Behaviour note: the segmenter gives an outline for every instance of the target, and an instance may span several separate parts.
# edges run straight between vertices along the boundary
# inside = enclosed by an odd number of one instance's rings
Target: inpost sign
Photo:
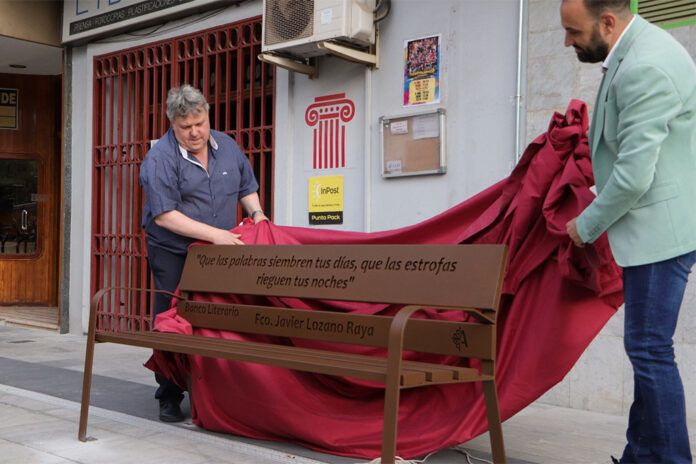
[[[308,187],[308,202],[309,224],[313,225],[324,224],[343,224],[343,176],[318,176],[309,178]]]
[[[170,19],[192,13],[192,10],[199,10],[221,4],[230,5],[241,0],[219,0],[64,0],[63,7],[63,43],[119,32],[128,29],[135,29],[161,20]]]
[[[18,90],[10,88],[0,88],[0,129],[18,129]]]

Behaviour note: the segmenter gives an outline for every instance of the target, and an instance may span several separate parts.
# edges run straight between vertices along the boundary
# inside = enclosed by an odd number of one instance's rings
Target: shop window
[[[29,257],[37,254],[37,209],[39,166],[38,160],[24,159],[0,159],[0,257],[13,256],[11,257],[24,256]]]

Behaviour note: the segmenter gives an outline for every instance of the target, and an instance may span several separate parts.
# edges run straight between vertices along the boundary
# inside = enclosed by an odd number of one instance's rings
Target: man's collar
[[[218,145],[211,133],[209,137],[209,141],[208,142],[213,149],[213,150],[217,151],[218,149]],[[186,149],[180,145],[177,140],[177,143],[179,150],[181,154],[185,159],[189,159],[188,153]]]
[[[177,141],[177,145],[179,149],[181,156],[188,161],[198,166],[203,167],[201,163],[194,157],[190,156],[187,150],[183,147]],[[208,144],[209,143],[212,149],[211,154],[215,157],[215,153],[218,149],[218,144],[210,133]]]
[[[619,37],[609,52],[606,58],[602,64],[602,71],[605,72],[609,67],[611,60],[621,41],[624,37],[626,33],[629,29],[636,19],[636,15],[633,15],[631,20],[624,29]]]

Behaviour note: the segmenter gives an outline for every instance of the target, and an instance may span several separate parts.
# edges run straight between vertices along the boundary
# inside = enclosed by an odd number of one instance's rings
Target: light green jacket
[[[670,34],[637,16],[617,45],[599,90],[589,133],[597,197],[579,216],[577,222],[578,232],[583,241],[591,243],[607,230],[613,255],[620,266],[635,266],[669,259],[696,249],[696,66],[688,53]]]

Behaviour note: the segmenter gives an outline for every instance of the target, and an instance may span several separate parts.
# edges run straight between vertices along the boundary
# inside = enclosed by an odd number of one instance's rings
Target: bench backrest
[[[498,307],[506,260],[506,247],[502,245],[263,245],[229,246],[201,245],[192,247],[189,251],[180,284],[181,292],[253,295],[411,305],[469,311],[485,323],[479,324],[413,319],[408,324],[404,342],[405,348],[416,351],[491,359],[495,357],[495,314]],[[184,299],[178,306],[178,313],[195,327],[199,327],[372,346],[386,346],[391,317],[368,315],[216,303]]]
[[[379,303],[412,304],[458,308],[476,308],[493,311],[497,309],[505,265],[506,249],[504,245],[270,245],[225,246],[203,245],[189,249],[179,289],[186,291],[311,298]]]

